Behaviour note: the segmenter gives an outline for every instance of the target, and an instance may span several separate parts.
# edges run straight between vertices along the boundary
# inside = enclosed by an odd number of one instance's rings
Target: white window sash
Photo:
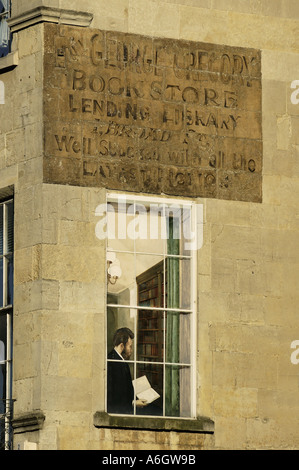
[[[197,341],[196,314],[197,316],[197,258],[196,251],[192,251],[190,255],[176,255],[160,254],[166,258],[171,257],[182,259],[190,259],[191,265],[190,309],[154,307],[150,307],[134,305],[124,305],[109,303],[106,304],[107,307],[124,308],[139,311],[142,307],[142,310],[152,310],[164,312],[173,311],[183,314],[191,314],[191,323],[190,328],[191,334],[190,339],[191,363],[174,363],[169,363],[164,360],[163,362],[152,362],[153,365],[159,365],[164,366],[164,373],[165,371],[165,366],[172,365],[186,367],[190,367],[190,385],[191,389],[190,394],[191,405],[190,418],[184,418],[180,417],[180,419],[195,419],[197,415],[196,410],[196,399],[197,395],[196,391],[197,385],[196,361]],[[140,203],[145,205],[156,204],[176,205],[178,207],[185,207],[190,209],[191,217],[191,229],[194,234],[198,222],[197,217],[197,213],[194,201],[164,197],[152,197],[110,192],[106,192],[106,199],[107,207],[109,203],[117,202],[123,198],[126,204],[136,204]],[[115,251],[121,253],[144,254],[144,252],[140,252],[124,250],[113,250],[108,245],[108,238],[106,238],[106,251]],[[144,361],[137,360],[137,346],[134,349],[134,360],[125,361],[132,365],[144,364]],[[165,415],[165,393],[163,393],[163,414],[162,418],[172,418]],[[137,315],[134,315],[134,332],[137,333]],[[131,378],[135,381],[137,367],[134,367],[134,377]],[[163,388],[165,391],[165,373],[163,375]],[[136,416],[136,406],[134,403],[134,416]],[[108,291],[106,283],[106,300]],[[165,337],[165,327],[164,329],[164,335]],[[166,340],[164,336],[164,344]],[[157,253],[152,254],[157,256]]]

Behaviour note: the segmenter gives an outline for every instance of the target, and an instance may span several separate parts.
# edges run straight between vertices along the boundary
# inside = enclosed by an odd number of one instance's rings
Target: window
[[[1,80],[0,82],[0,104],[5,104],[5,87],[3,82]]]
[[[97,235],[107,241],[107,413],[195,418],[195,373],[196,327],[195,321],[196,305],[196,270],[194,253],[196,252],[196,217],[195,204],[188,201],[136,197],[132,198],[116,195],[110,195],[107,201],[106,212],[101,208],[97,215],[105,215],[97,225]],[[143,400],[144,394],[137,391],[139,386],[147,398],[146,406]],[[155,400],[148,399],[151,394]]]
[[[13,200],[8,200],[0,204],[0,430],[1,434],[0,445],[1,450],[10,448],[11,444],[10,419],[12,414],[12,317],[13,295],[13,219]]]
[[[11,5],[11,0],[0,0],[0,57],[4,57],[5,56],[9,53],[11,52],[10,45],[11,47],[11,35],[9,27],[7,23],[8,18],[10,17]]]

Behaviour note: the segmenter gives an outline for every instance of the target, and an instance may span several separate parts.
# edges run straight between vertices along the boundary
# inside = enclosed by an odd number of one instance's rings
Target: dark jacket
[[[134,392],[130,370],[128,363],[121,359],[118,353],[113,349],[108,355],[108,359],[121,362],[116,362],[108,361],[107,370],[107,409],[108,413],[127,414],[133,414],[133,406]]]

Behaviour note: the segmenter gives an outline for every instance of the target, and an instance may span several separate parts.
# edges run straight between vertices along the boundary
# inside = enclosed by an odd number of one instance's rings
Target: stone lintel
[[[44,6],[40,6],[25,12],[8,20],[8,24],[12,33],[14,33],[20,30],[34,25],[41,22],[47,22],[77,26],[88,27],[93,19],[93,14],[87,12],[70,10],[48,7]]]
[[[149,430],[158,432],[165,431],[173,431],[191,433],[197,433],[214,434],[214,423],[209,417],[198,417],[194,419],[170,418],[130,416],[131,415],[125,416],[110,415],[104,412],[96,412],[94,415],[94,426],[98,428],[117,428],[141,430]]]

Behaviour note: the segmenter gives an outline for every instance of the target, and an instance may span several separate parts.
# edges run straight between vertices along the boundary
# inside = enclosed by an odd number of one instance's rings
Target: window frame
[[[0,365],[5,367],[5,397],[4,412],[2,416],[0,415],[4,423],[4,442],[0,441],[0,445],[3,445],[5,450],[11,449],[12,437],[11,421],[13,412],[12,387],[12,368],[13,358],[12,354],[13,344],[13,296],[12,299],[12,303],[7,303],[7,287],[8,283],[7,256],[12,256],[12,260],[14,257],[14,243],[13,241],[12,251],[7,251],[8,239],[8,212],[7,208],[8,204],[12,204],[12,224],[13,236],[14,234],[14,198],[11,196],[1,200],[0,202],[0,206],[3,210],[2,226],[1,228],[3,236],[3,246],[2,255],[0,255],[0,262],[3,258],[2,294],[3,296],[0,309],[0,317],[5,318],[6,320],[6,343],[4,351],[5,356],[4,360],[0,361]]]
[[[191,249],[189,258],[190,260],[190,275],[191,279],[190,296],[190,309],[159,307],[151,310],[169,311],[173,311],[190,314],[190,340],[191,344],[190,349],[190,364],[186,365],[190,367],[190,416],[170,416],[165,414],[165,399],[163,396],[163,415],[149,415],[150,418],[175,421],[184,420],[194,420],[197,416],[197,315],[198,310],[197,301],[197,249]],[[196,207],[196,201],[188,199],[163,196],[146,196],[128,193],[114,192],[106,192],[106,204],[117,201],[123,197],[128,204],[138,203],[147,205],[154,204],[158,204],[174,205],[184,207],[188,207],[190,211],[191,227],[192,233],[197,235],[198,224]],[[108,354],[107,345],[107,340],[108,328],[107,319],[108,307],[128,308],[137,312],[141,310],[141,306],[136,301],[136,305],[125,305],[108,303],[108,276],[106,268],[105,291],[105,350]],[[105,412],[110,416],[130,418],[134,418],[141,420],[146,416],[135,414],[136,410],[134,405],[134,415],[127,415],[108,413],[107,406],[107,369],[108,361],[106,353],[105,365],[106,363],[105,384]],[[136,328],[137,321],[135,318],[134,325],[134,329],[135,337],[134,358],[126,362],[133,365],[136,374],[137,365],[140,361],[137,360],[137,341],[136,337],[137,327]],[[105,253],[107,257],[108,247],[108,236],[106,236]],[[163,371],[167,363],[164,354],[163,365]],[[185,366],[180,361],[179,366]],[[165,258],[170,255],[164,254]],[[178,257],[183,258],[183,254]],[[106,257],[105,264],[107,266]],[[157,364],[153,361],[152,364]],[[132,380],[136,378],[135,375]]]
[[[11,16],[11,0],[8,0],[9,4],[8,6],[8,10],[4,10],[3,12],[0,12],[0,30],[1,28],[2,21],[7,22],[7,20],[9,20]],[[11,47],[12,37],[11,32],[9,26],[9,38],[7,52],[3,55],[0,56],[0,59],[3,58],[7,57],[11,52]],[[1,43],[0,45],[0,52],[1,50]]]

